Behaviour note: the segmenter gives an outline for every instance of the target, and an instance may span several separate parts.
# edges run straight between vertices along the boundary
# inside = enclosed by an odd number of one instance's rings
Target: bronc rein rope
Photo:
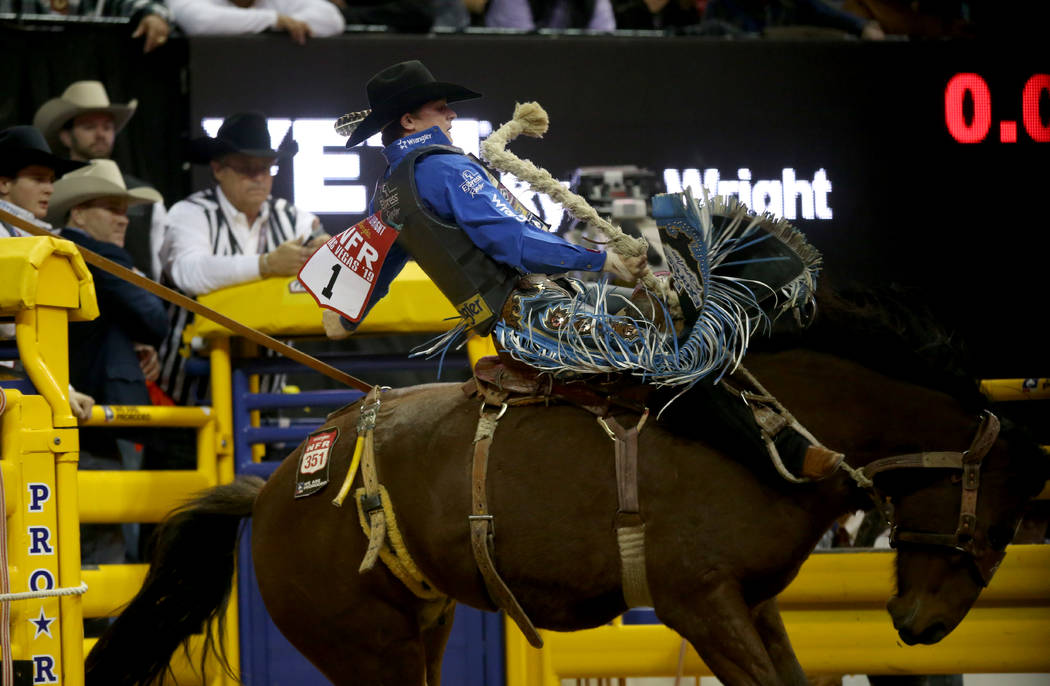
[[[366,393],[371,389],[371,385],[320,360],[239,322],[170,288],[161,285],[82,246],[77,246],[85,262],[135,285],[166,301],[174,304],[217,323],[237,334],[293,360],[346,385]],[[0,219],[36,236],[59,238],[53,234],[0,209]]]
[[[509,143],[520,135],[541,138],[549,126],[549,118],[545,110],[536,102],[516,104],[513,118],[501,126],[484,141],[481,146],[484,156],[495,169],[512,174],[519,179],[526,182],[536,191],[547,195],[559,203],[576,218],[597,227],[608,239],[608,250],[626,258],[645,255],[649,246],[644,238],[628,236],[620,228],[603,218],[579,195],[569,190],[559,182],[546,170],[525,159],[520,158],[506,148]],[[647,263],[639,282],[651,292],[668,301],[669,289],[654,276]]]
[[[366,392],[372,389],[371,385],[286,344],[226,316],[172,289],[163,286],[82,246],[76,246],[87,263],[142,288],[160,298],[209,319],[250,340],[283,355],[348,386]],[[36,598],[82,594],[87,591],[87,584],[82,582],[79,587],[10,593],[7,569],[7,544],[6,517],[2,515],[4,506],[2,473],[0,473],[0,574],[0,624],[0,649],[3,653],[0,669],[3,684],[13,684],[13,664],[11,660],[9,616],[11,601]],[[53,238],[57,236],[1,209],[0,220],[17,227],[32,235]],[[0,388],[0,398],[5,398]]]

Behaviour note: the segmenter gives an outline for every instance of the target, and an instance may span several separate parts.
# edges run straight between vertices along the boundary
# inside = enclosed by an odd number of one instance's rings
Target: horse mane
[[[775,326],[771,336],[756,341],[749,350],[753,352],[774,352],[797,348],[810,349],[853,361],[886,376],[946,393],[976,415],[993,404],[981,391],[965,341],[942,324],[920,294],[897,285],[878,288],[852,288],[839,290],[823,287],[816,292],[814,315],[806,326],[791,322]],[[1050,464],[1035,437],[1033,422],[1013,403],[998,403],[994,409],[1002,423],[1001,434],[1025,457],[1019,461],[1038,491],[1050,476]]]
[[[810,349],[853,361],[886,376],[944,392],[954,397],[969,410],[978,411],[989,404],[980,392],[965,342],[943,325],[917,294],[899,287],[889,286],[881,288],[857,288],[837,290],[822,287],[816,292],[815,311],[808,326],[800,326],[792,321],[776,323],[771,336],[754,339],[750,351],[755,352],[773,352],[795,348]]]

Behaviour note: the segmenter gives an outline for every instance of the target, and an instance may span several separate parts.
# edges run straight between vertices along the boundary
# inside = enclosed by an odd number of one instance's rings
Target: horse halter
[[[978,545],[975,536],[977,525],[976,507],[978,495],[981,463],[998,436],[1001,423],[994,414],[987,410],[983,413],[975,436],[969,448],[963,452],[948,451],[905,454],[877,460],[858,470],[866,479],[865,487],[891,526],[890,543],[895,549],[899,543],[946,547],[969,554],[983,586],[987,586],[1005,555],[1005,550],[999,551],[985,545]],[[874,485],[872,477],[881,472],[899,469],[918,469],[958,469],[962,471],[959,523],[954,533],[931,533],[899,529],[894,522],[888,501]]]

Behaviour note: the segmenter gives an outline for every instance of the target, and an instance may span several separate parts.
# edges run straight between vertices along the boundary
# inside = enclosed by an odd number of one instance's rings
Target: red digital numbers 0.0
[[[945,90],[945,122],[951,136],[959,143],[978,143],[984,140],[992,126],[992,98],[987,82],[977,73],[958,73],[950,79]],[[1022,95],[1022,121],[1024,129],[1032,140],[1038,142],[1050,142],[1050,125],[1044,123],[1039,102],[1044,92],[1050,95],[1050,74],[1037,74],[1029,78],[1024,87]],[[1005,143],[1017,142],[1017,121],[1003,120],[999,122],[999,141]],[[967,96],[972,102],[972,114],[968,117],[965,110]]]
[[[1044,74],[1036,74],[1029,79],[1023,90],[1023,120],[1024,126],[1030,137],[1037,142],[1050,142],[1050,126],[1043,125],[1040,110],[1040,96],[1044,90],[1050,93],[1050,75]]]

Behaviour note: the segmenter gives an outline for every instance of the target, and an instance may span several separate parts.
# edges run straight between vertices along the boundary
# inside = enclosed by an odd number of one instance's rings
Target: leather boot
[[[774,437],[774,445],[785,468],[794,476],[816,481],[830,476],[838,467],[844,458],[843,454],[812,442],[794,426],[786,426]]]
[[[820,480],[826,478],[836,471],[844,458],[843,454],[820,445],[810,445],[805,452],[800,475],[813,480]]]

